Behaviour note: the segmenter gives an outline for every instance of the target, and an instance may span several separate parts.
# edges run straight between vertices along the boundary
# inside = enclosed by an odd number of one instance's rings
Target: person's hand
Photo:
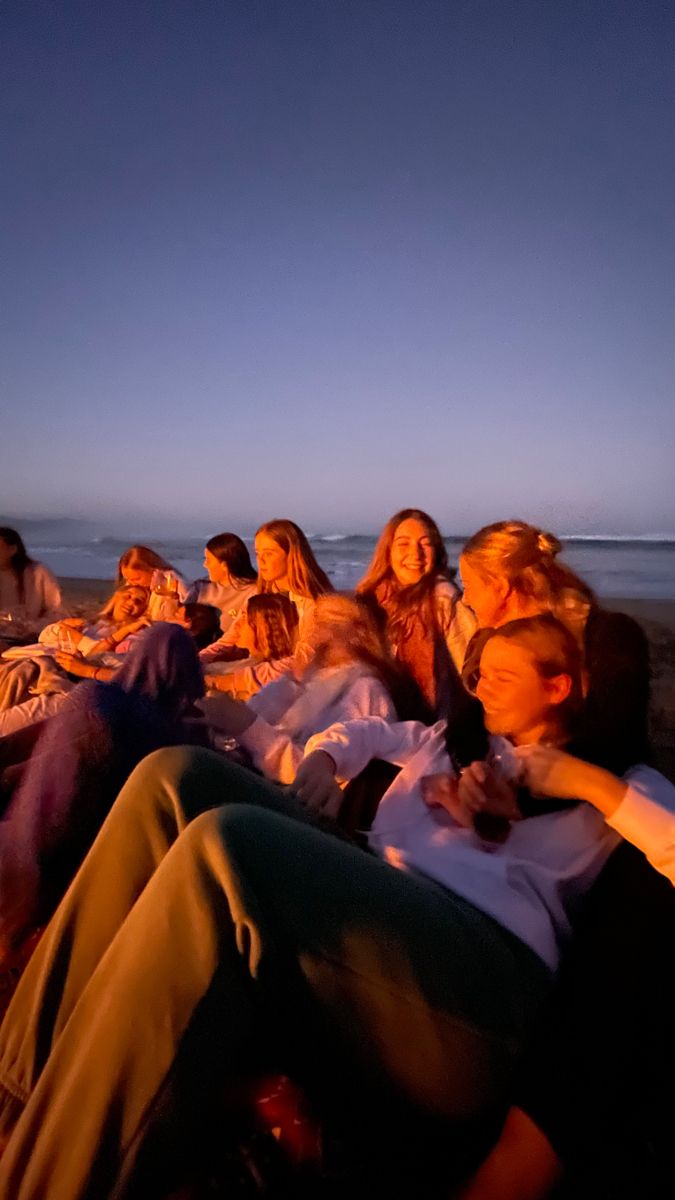
[[[472,824],[477,814],[484,813],[511,821],[519,819],[521,815],[516,802],[516,791],[513,784],[504,779],[500,772],[485,762],[474,762],[461,771],[457,784],[457,804]]]
[[[317,750],[310,753],[301,763],[292,786],[293,791],[304,806],[311,811],[332,817],[337,816],[343,800],[343,794],[337,783],[335,776],[335,763],[328,753]]]
[[[205,674],[204,679],[205,687],[209,690],[232,694],[235,692],[234,681],[234,675]]]
[[[528,745],[516,748],[515,753],[523,769],[524,781],[533,796],[549,797],[561,799],[583,799],[589,775],[589,764],[557,748],[541,745]]]
[[[65,618],[60,621],[59,624],[66,627],[70,630],[83,630],[85,623],[83,618],[78,618]]]
[[[69,673],[86,678],[93,676],[94,668],[89,664],[79,655],[63,651],[58,651],[54,656],[55,660],[62,669]]]
[[[71,625],[68,621],[63,621],[59,623],[58,633],[60,638],[64,640],[69,647],[76,648],[84,637],[83,631],[76,626]]]
[[[216,696],[209,696],[197,701],[195,707],[204,714],[207,722],[211,727],[229,737],[237,738],[249,728],[256,719],[256,714],[242,702],[221,693]]]
[[[473,810],[468,809],[461,801],[459,795],[459,779],[446,772],[424,776],[421,780],[421,788],[423,800],[429,808],[441,808],[448,812],[457,823],[466,828],[473,826]]]

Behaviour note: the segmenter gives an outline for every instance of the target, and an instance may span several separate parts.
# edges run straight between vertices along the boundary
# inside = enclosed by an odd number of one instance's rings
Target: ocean
[[[675,600],[675,538],[646,537],[640,538],[614,538],[586,536],[565,538],[564,560],[591,585],[599,596],[609,598],[654,599]],[[83,537],[74,524],[53,522],[62,528],[36,530],[33,538],[25,531],[29,552],[59,575],[83,578],[114,579],[118,558],[131,542],[116,536]],[[309,538],[317,558],[337,589],[351,589],[362,575],[374,549],[376,537],[368,535],[338,534],[313,534]],[[202,540],[191,538],[155,538],[134,538],[151,546],[189,579],[204,577]],[[446,541],[450,562],[456,565],[465,537],[448,537]],[[244,539],[252,549],[252,537]]]

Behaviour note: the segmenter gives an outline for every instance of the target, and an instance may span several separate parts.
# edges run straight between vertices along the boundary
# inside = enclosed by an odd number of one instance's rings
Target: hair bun
[[[553,534],[539,530],[537,537],[537,550],[543,556],[555,557],[562,549],[562,543]]]

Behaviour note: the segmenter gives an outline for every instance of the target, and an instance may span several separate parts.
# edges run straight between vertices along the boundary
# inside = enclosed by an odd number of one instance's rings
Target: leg
[[[143,1145],[155,1138],[158,1163],[163,1159],[154,1121],[175,1082],[188,1109],[210,1104],[216,1083],[241,1074],[267,1038],[275,1036],[276,1062],[301,1050],[307,1059],[342,1063],[357,1078],[396,1092],[427,1113],[455,1121],[475,1120],[503,1095],[513,1059],[548,973],[528,950],[472,906],[430,882],[411,877],[338,840],[271,812],[235,806],[201,815],[177,841],[134,906],[88,984],[52,1052],[0,1164],[0,1200],[79,1200],[110,1195],[150,1197],[153,1176]]]
[[[0,1111],[0,1136],[14,1124],[17,1100],[22,1105],[33,1088],[53,1043],[68,1019],[85,985],[139,896],[177,837],[196,816],[227,801],[254,803],[301,815],[302,809],[294,798],[262,779],[207,750],[181,747],[162,750],[147,757],[134,771],[121,792],[90,851],[48,927],[19,984],[0,1031],[0,1093],[4,1089]]]

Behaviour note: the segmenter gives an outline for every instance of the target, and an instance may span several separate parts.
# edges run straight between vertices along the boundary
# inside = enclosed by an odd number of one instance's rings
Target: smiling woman
[[[395,514],[385,525],[366,573],[357,588],[358,593],[368,599],[379,614],[384,625],[391,650],[416,683],[430,713],[446,711],[451,694],[456,691],[457,673],[461,669],[466,648],[474,628],[474,620],[462,603],[452,579],[444,543],[437,525],[429,515],[419,509],[404,509]]]

